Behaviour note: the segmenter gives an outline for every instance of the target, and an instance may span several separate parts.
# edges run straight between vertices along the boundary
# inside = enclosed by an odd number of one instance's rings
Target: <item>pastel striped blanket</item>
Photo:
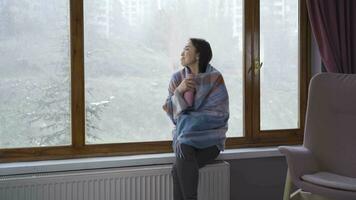
[[[185,67],[185,68],[173,74],[168,88],[169,94],[163,107],[175,126],[172,132],[173,136],[173,148],[177,157],[183,157],[180,147],[180,144],[186,144],[201,149],[216,145],[220,150],[224,150],[226,137],[226,133],[228,129],[229,109],[229,100],[227,90],[222,76],[220,72],[210,65],[208,65],[205,73],[200,73],[194,76],[194,79],[196,83],[196,91],[193,106],[189,107],[182,94],[175,90],[184,78],[187,76],[189,68]]]

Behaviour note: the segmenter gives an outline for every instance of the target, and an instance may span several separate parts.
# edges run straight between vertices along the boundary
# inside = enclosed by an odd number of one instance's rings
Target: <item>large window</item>
[[[212,45],[214,56],[212,64],[220,70],[225,76],[231,99],[231,116],[229,136],[243,136],[242,87],[243,83],[242,42],[243,38],[242,27],[242,20],[243,8],[242,1],[227,1],[213,0],[206,2],[200,0],[172,1],[109,1],[96,0],[84,2],[84,35],[86,102],[86,123],[91,124],[86,129],[86,142],[91,144],[96,143],[114,143],[170,140],[172,127],[171,123],[167,116],[162,110],[162,105],[167,95],[168,83],[172,73],[182,68],[179,63],[180,53],[189,37],[201,37],[207,39]],[[93,121],[96,115],[91,112],[95,110],[100,110],[100,120]]]
[[[17,1],[0,0],[0,12],[1,16],[0,23],[0,148],[33,147],[67,145],[71,144],[70,82],[69,29],[69,8],[68,1],[64,0],[41,1],[15,0]]]
[[[191,37],[203,38],[209,41],[213,50],[212,65],[222,72],[230,96],[230,115],[227,148],[300,143],[302,138],[308,78],[308,43],[309,35],[304,1],[292,0],[163,0],[90,0],[13,1],[0,0],[0,35],[0,125],[0,162],[11,161],[106,155],[118,155],[165,152],[171,151],[172,124],[161,107],[168,94],[167,89],[171,74],[180,69],[179,58],[186,41]]]

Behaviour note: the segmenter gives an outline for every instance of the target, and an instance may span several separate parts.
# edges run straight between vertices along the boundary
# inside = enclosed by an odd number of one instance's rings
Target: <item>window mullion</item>
[[[300,65],[299,72],[299,77],[300,81],[299,88],[299,96],[300,100],[299,109],[299,122],[300,130],[298,133],[302,135],[305,132],[303,132],[305,124],[305,117],[307,105],[308,87],[311,76],[310,63],[311,65],[311,48],[310,44],[311,38],[311,33],[307,10],[306,1],[299,0],[299,27],[300,31],[299,38],[299,67]]]
[[[70,0],[70,26],[71,60],[71,99],[72,121],[72,146],[75,148],[84,146],[85,136],[85,116],[84,83],[84,55],[83,20],[83,0]]]
[[[260,75],[260,71],[254,69],[254,62],[260,62],[260,8],[260,4],[259,0],[253,0],[253,6],[251,7],[252,15],[252,34],[253,32],[252,39],[252,43],[251,45],[252,51],[249,65],[247,66],[252,77],[252,88],[251,86],[252,92],[252,130],[251,137],[253,141],[259,138],[260,130]]]

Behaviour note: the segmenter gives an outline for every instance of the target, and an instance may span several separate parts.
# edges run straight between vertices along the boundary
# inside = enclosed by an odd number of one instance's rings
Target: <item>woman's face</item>
[[[200,54],[196,53],[196,49],[191,42],[192,41],[189,41],[184,48],[181,54],[181,64],[184,66],[190,66],[199,61],[198,60],[199,55]]]

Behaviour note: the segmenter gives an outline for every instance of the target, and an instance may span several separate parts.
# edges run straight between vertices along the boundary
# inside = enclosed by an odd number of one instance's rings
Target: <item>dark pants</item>
[[[174,200],[197,200],[197,193],[199,173],[199,168],[204,166],[210,162],[214,161],[217,156],[218,156],[220,152],[216,145],[214,146],[203,149],[197,149],[189,145],[181,144],[181,149],[183,154],[183,158],[179,158],[177,157],[172,169],[173,183],[173,192]]]

